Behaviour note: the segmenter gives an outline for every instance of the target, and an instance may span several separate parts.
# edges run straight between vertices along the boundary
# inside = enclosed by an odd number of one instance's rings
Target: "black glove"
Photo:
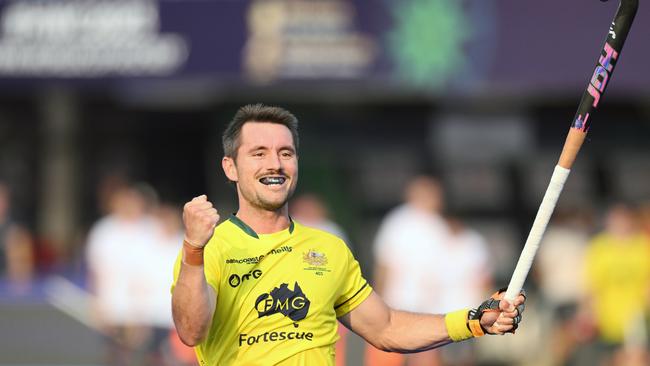
[[[500,304],[502,296],[500,295],[507,290],[503,288],[493,294],[489,299],[485,301],[477,308],[470,310],[468,314],[468,326],[476,338],[485,334],[492,334],[480,324],[480,321],[485,312],[500,312]],[[522,319],[522,316],[525,309],[525,302],[516,307],[517,314],[513,319],[514,322],[513,327],[508,333],[514,333]],[[521,289],[521,295],[526,296],[525,290]]]

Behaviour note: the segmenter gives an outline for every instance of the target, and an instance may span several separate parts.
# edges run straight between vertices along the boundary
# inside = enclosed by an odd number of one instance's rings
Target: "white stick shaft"
[[[514,300],[521,290],[528,274],[542,238],[561,192],[571,170],[556,165],[550,182],[538,211],[535,219],[509,284],[505,295],[505,299]]]

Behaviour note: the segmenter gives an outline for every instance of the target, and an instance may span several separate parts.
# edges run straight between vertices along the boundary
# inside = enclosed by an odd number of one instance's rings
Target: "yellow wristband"
[[[445,324],[450,338],[455,342],[462,341],[474,337],[467,325],[468,319],[468,309],[464,309],[449,313],[445,315]]]

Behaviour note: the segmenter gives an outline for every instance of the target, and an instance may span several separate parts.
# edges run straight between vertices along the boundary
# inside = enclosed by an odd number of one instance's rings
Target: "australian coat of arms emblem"
[[[327,265],[328,261],[327,257],[324,253],[318,252],[312,249],[310,249],[307,253],[303,253],[303,261],[313,266],[323,266]]]

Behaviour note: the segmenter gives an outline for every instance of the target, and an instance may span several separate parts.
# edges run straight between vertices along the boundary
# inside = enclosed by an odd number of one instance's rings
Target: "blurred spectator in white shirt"
[[[151,249],[158,234],[158,224],[150,214],[147,192],[137,185],[126,185],[115,190],[110,199],[110,213],[96,222],[90,230],[86,252],[89,272],[89,283],[95,296],[93,307],[93,313],[96,326],[109,336],[110,343],[108,364],[117,365],[139,364],[144,357],[141,349],[150,336],[150,331],[147,327],[147,314],[141,305],[146,299],[147,282],[145,269],[152,256]]]
[[[442,301],[437,284],[439,272],[435,265],[440,259],[442,249],[449,237],[449,229],[441,213],[444,203],[441,185],[435,178],[427,176],[418,176],[411,180],[405,191],[405,202],[388,213],[380,226],[374,245],[375,264],[374,279],[374,287],[388,305],[396,309],[417,312],[435,313]],[[366,350],[366,365],[379,365],[394,366],[403,365],[405,361],[410,365],[439,365],[439,352],[435,350],[406,355],[383,352],[369,345]]]

